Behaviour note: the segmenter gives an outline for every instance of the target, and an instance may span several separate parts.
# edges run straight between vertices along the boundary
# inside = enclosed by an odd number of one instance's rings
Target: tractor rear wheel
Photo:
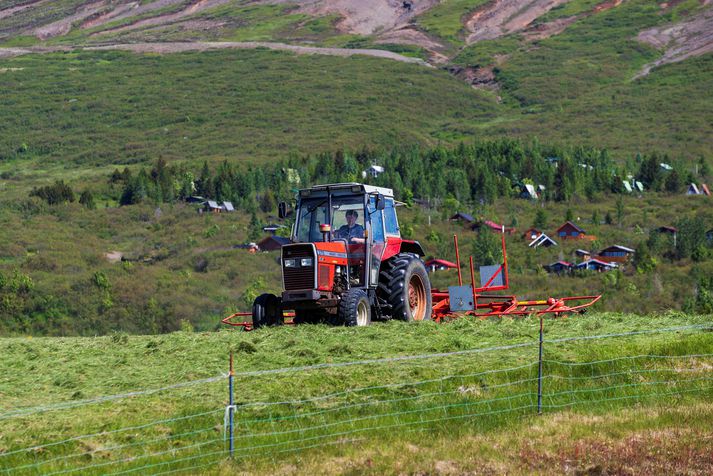
[[[425,266],[418,256],[410,253],[402,253],[395,256],[382,266],[378,291],[381,298],[385,300],[391,308],[391,318],[407,321],[422,321],[431,319],[432,301],[430,281]]]
[[[252,307],[252,312],[253,328],[256,329],[265,326],[276,326],[284,324],[280,300],[276,295],[266,293],[259,296],[255,300]]]
[[[337,317],[339,323],[348,326],[368,326],[371,322],[371,308],[368,296],[363,289],[351,289],[344,293],[339,303]]]

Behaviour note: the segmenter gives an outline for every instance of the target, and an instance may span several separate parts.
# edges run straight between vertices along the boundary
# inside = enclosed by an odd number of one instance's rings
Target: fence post
[[[229,452],[231,459],[234,454],[234,414],[235,410],[234,403],[234,381],[233,354],[232,349],[230,353],[229,370],[229,416]]]
[[[538,373],[537,408],[538,415],[542,413],[542,389],[543,367],[543,340],[544,320],[542,315],[540,315],[539,343]]]

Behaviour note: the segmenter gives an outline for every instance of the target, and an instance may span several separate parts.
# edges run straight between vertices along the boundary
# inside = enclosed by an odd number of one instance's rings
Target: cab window
[[[386,234],[390,236],[398,236],[400,235],[398,223],[395,208],[394,199],[386,199],[385,207],[384,212],[384,218],[385,222]]]

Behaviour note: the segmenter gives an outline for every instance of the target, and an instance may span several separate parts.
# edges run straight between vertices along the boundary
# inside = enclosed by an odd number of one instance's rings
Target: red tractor
[[[423,261],[424,251],[419,242],[401,239],[392,189],[354,183],[315,186],[299,192],[291,238],[292,244],[283,245],[281,252],[283,287],[282,295],[262,294],[255,300],[252,311],[253,327],[282,324],[284,310],[294,310],[294,323],[327,322],[335,325],[362,326],[369,325],[372,319],[396,319],[411,321],[430,319],[432,306],[430,282]],[[285,217],[286,206],[280,203],[280,216]]]
[[[247,329],[284,324],[285,314],[293,315],[292,324],[326,322],[334,325],[367,326],[373,319],[397,319],[407,321],[435,320],[439,322],[465,315],[486,318],[493,316],[562,315],[574,312],[582,312],[602,296],[583,296],[520,301],[515,295],[498,295],[492,293],[509,289],[508,265],[503,229],[502,240],[503,264],[479,267],[480,285],[476,286],[474,266],[470,257],[470,285],[463,285],[457,239],[454,235],[455,252],[458,263],[458,286],[450,286],[447,291],[433,290],[422,258],[426,254],[418,242],[401,238],[392,190],[358,183],[343,183],[316,186],[299,191],[290,243],[281,248],[283,290],[281,296],[262,294],[254,301],[251,313],[238,312],[224,319],[222,323]],[[234,322],[234,318],[252,315],[252,322]],[[280,203],[279,216],[285,218],[286,204]]]

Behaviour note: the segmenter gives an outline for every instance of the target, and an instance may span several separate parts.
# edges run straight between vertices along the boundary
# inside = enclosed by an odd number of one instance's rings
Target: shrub
[[[64,181],[58,180],[52,185],[33,189],[30,193],[31,197],[35,196],[44,200],[50,205],[54,205],[62,203],[71,202],[75,202],[75,196],[73,191],[70,186],[64,183]]]

